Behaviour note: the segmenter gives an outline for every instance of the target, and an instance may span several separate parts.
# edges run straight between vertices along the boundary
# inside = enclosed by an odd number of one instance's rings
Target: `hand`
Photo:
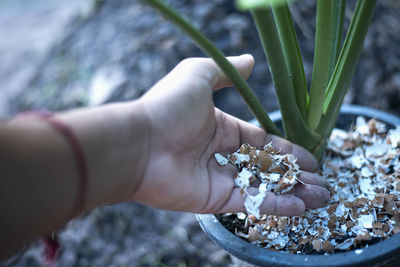
[[[88,176],[88,186],[84,192],[83,211],[107,203],[116,203],[128,200],[134,200],[160,208],[201,213],[220,213],[244,211],[243,197],[234,185],[233,177],[237,169],[232,165],[219,166],[214,157],[215,153],[233,152],[244,142],[261,147],[270,141],[284,153],[290,152],[296,156],[303,170],[315,171],[318,165],[309,152],[282,139],[268,134],[263,130],[215,109],[212,100],[212,91],[229,85],[229,81],[211,59],[188,59],[181,63],[142,98],[136,101],[111,104],[98,107],[80,109],[56,114],[52,117],[66,125],[77,139],[84,153]],[[0,194],[3,200],[0,205],[0,212],[8,215],[1,221],[0,259],[25,243],[58,228],[71,218],[71,210],[75,211],[75,204],[80,187],[80,178],[77,174],[75,154],[62,134],[44,121],[37,118],[21,116],[0,125],[0,168],[4,177],[0,181]],[[282,215],[296,215],[304,212],[305,208],[315,208],[325,206],[329,200],[329,192],[323,187],[327,184],[315,174],[303,171],[302,180],[309,185],[297,185],[291,194],[281,195],[268,194],[260,209],[262,213]],[[253,64],[252,56],[247,56],[228,58],[245,78],[249,77]],[[25,227],[28,220],[30,227]]]
[[[161,208],[200,213],[220,213],[244,211],[243,198],[239,188],[235,188],[233,177],[237,170],[233,165],[219,166],[214,157],[215,153],[232,153],[243,143],[259,146],[263,146],[271,141],[274,146],[281,149],[283,153],[292,153],[298,158],[298,162],[304,171],[302,178],[307,185],[297,185],[291,194],[278,195],[268,193],[260,209],[262,213],[280,215],[297,215],[303,213],[306,208],[318,208],[328,204],[330,196],[327,183],[315,174],[309,173],[317,170],[317,162],[310,153],[302,148],[276,136],[268,135],[264,130],[229,115],[215,108],[212,99],[213,91],[230,85],[229,80],[211,59],[199,58],[191,58],[183,61],[147,93],[140,100],[150,123],[151,134],[149,138],[150,146],[144,175],[133,195],[133,200]],[[255,62],[251,55],[227,58],[245,78],[249,76]]]

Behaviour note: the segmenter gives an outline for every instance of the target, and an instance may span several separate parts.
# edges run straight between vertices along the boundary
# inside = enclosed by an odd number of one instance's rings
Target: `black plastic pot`
[[[278,252],[252,245],[231,233],[218,221],[214,215],[196,215],[202,229],[215,243],[235,257],[247,263],[263,266],[356,266],[400,266],[400,234],[395,235],[384,241],[363,248],[361,253],[357,254],[355,250],[327,255],[290,254],[286,252]],[[365,107],[349,105],[344,105],[341,110],[341,115],[336,126],[342,129],[348,129],[356,117],[361,115],[367,118],[374,118],[386,123],[390,128],[400,124],[400,118],[384,112]],[[270,114],[271,119],[277,123],[281,118],[279,111]]]

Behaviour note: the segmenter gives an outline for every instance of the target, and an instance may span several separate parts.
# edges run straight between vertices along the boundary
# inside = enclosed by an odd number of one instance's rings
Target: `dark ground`
[[[131,100],[140,96],[183,58],[203,55],[192,42],[148,7],[144,6],[138,1],[119,0],[105,1],[93,1],[93,7],[73,16],[46,50],[41,57],[34,61],[34,69],[18,94],[7,99],[7,107],[1,116],[11,115],[21,110],[44,108],[55,110],[63,110],[75,107],[100,104],[106,102]],[[64,247],[57,266],[225,266],[232,263],[229,256],[215,246],[198,227],[193,215],[152,209],[139,204],[122,204],[97,209],[81,219],[71,222],[60,235]],[[346,102],[374,107],[400,115],[400,15],[400,2],[393,0],[380,0],[368,35],[364,50]],[[256,59],[256,65],[249,82],[268,111],[277,110],[277,103],[260,45],[248,14],[237,12],[229,0],[202,1],[198,0],[184,0],[172,2],[222,49],[226,55],[253,54]],[[296,4],[293,8],[307,75],[311,74],[314,24],[314,0],[304,0]],[[216,106],[229,113],[246,120],[251,119],[251,114],[234,89],[227,89],[214,94]],[[38,266],[42,247],[38,242],[10,261],[9,266]],[[0,72],[0,79],[9,82],[8,76]],[[16,59],[12,64],[20,64],[24,59]],[[345,17],[350,18],[350,8]]]

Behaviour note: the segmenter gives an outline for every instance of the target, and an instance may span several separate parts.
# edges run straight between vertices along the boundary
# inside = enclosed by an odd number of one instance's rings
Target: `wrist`
[[[135,101],[128,103],[124,103],[112,104],[94,108],[80,110],[61,114],[60,118],[70,125],[78,137],[82,145],[88,165],[89,181],[86,210],[107,203],[114,203],[129,200],[131,192],[135,189],[140,182],[147,164],[149,141],[149,124],[139,101]]]
[[[134,200],[133,196],[144,179],[149,162],[152,144],[152,132],[151,121],[148,115],[146,105],[145,107],[145,102],[140,99],[133,102],[127,103],[125,108],[128,110],[125,115],[127,120],[125,129],[126,133],[127,141],[121,144],[121,150],[125,151],[127,157],[123,157],[119,164],[122,176],[126,178],[122,184],[124,193],[121,197],[119,201],[129,201]]]

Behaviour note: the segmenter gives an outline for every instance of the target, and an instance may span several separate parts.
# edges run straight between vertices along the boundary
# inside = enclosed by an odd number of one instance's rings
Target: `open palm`
[[[232,165],[219,166],[214,157],[215,153],[233,152],[244,142],[261,147],[272,140],[274,146],[281,148],[282,152],[290,152],[299,158],[299,163],[303,170],[316,171],[316,160],[307,151],[280,138],[268,134],[263,130],[229,115],[215,108],[212,99],[212,91],[230,85],[229,81],[217,66],[210,59],[195,58],[185,60],[152,88],[141,100],[151,123],[150,149],[147,167],[143,178],[132,199],[160,208],[203,213],[239,212],[244,210],[243,199],[239,188],[235,188],[233,178],[236,168]],[[304,212],[305,208],[315,208],[325,206],[330,201],[326,183],[316,175],[304,171],[302,178],[309,185],[298,185],[292,193],[278,196],[269,192],[260,210],[266,214],[286,215],[296,215]],[[243,56],[228,58],[246,79],[253,68],[253,58],[247,54]]]

